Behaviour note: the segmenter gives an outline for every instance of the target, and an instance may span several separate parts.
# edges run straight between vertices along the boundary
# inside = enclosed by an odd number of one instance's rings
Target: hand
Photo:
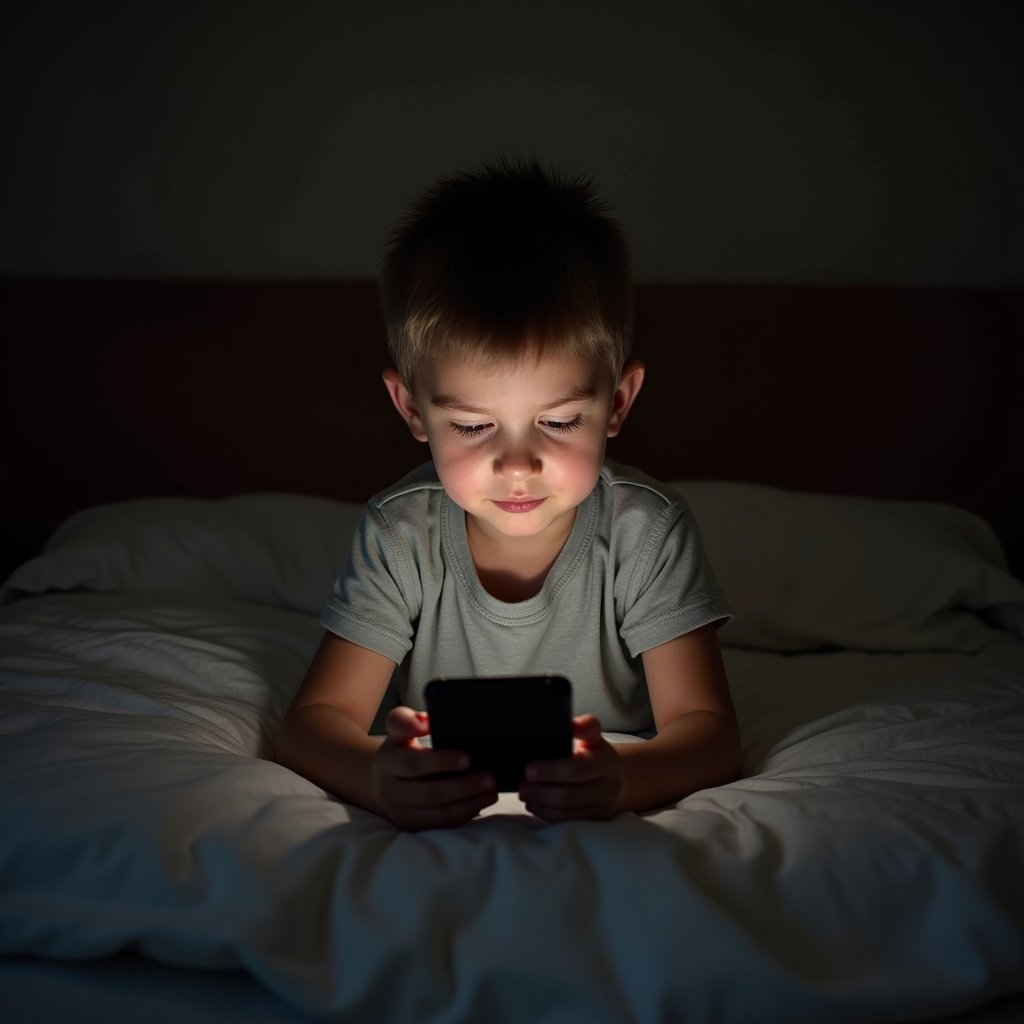
[[[388,818],[400,827],[411,830],[456,826],[472,819],[485,807],[496,802],[498,796],[494,777],[481,773],[465,773],[469,765],[468,756],[457,751],[435,750],[420,745],[418,739],[429,734],[429,716],[406,707],[397,707],[387,717],[387,737],[374,756],[374,785],[377,798]],[[437,778],[438,773],[461,772],[466,774]]]
[[[624,786],[621,761],[617,751],[603,738],[599,719],[588,714],[573,719],[573,734],[576,741],[574,753],[570,757],[531,764],[526,768],[526,781],[520,786],[519,795],[530,812],[549,822],[577,819],[605,819],[617,814]]]

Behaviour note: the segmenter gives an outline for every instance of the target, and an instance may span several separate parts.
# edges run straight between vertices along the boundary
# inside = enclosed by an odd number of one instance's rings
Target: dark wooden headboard
[[[365,281],[9,280],[0,282],[5,398],[2,406],[4,447],[3,572],[34,552],[63,517],[89,504],[148,495],[222,496],[256,490],[287,490],[362,501],[425,457],[392,410],[379,380],[386,359],[373,284]],[[736,479],[816,491],[955,502],[986,517],[1001,535],[1017,575],[1024,574],[1024,291],[682,284],[640,284],[637,289],[636,354],[648,363],[648,380],[622,436],[610,443],[609,455],[665,479]]]

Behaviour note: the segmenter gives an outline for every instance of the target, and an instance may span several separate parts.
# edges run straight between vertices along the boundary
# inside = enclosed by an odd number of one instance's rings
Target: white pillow
[[[292,494],[266,492],[218,500],[195,498],[150,498],[90,507],[70,517],[53,535],[40,555],[15,570],[0,593],[0,600],[48,591],[149,592],[228,597],[319,616],[348,553],[351,539],[362,511],[362,505]]]
[[[736,615],[719,633],[723,644],[787,652],[839,647],[872,651],[979,650],[1007,636],[994,623],[1024,639],[1024,585],[1006,571],[1003,551],[991,528],[980,518],[952,505],[822,495],[749,484],[711,481],[683,481],[670,485],[685,496],[697,520],[712,566]],[[143,499],[89,508],[71,517],[54,534],[41,555],[14,571],[0,594],[2,600],[49,591],[150,592],[228,597],[320,616],[337,573],[343,568],[362,505],[278,492],[217,500],[189,498]]]
[[[725,644],[787,652],[804,651],[833,646],[873,651],[978,650],[1006,636],[992,622],[1024,638],[1024,585],[1007,571],[1004,552],[993,530],[982,519],[954,505],[825,495],[734,482],[682,481],[670,485],[688,499],[714,570],[736,616],[719,631]]]

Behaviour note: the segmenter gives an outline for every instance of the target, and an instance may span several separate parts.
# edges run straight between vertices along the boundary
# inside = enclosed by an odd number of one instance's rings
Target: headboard
[[[32,554],[66,515],[88,504],[151,495],[224,496],[248,491],[287,490],[362,501],[426,457],[394,413],[378,378],[386,361],[374,287],[369,281],[81,280],[10,279],[0,282],[5,383],[4,444],[3,573]],[[648,380],[622,435],[609,443],[609,455],[664,479],[734,479],[816,491],[955,502],[986,517],[1000,535],[1018,576],[1024,572],[1024,291],[668,283],[637,285],[635,354],[648,363]]]

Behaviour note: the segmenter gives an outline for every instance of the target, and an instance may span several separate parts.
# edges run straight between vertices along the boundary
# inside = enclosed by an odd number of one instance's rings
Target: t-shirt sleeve
[[[370,506],[364,514],[356,531],[346,566],[336,581],[321,618],[321,624],[330,631],[361,646],[377,651],[399,664],[412,646],[419,599],[409,556],[399,538],[374,507]]]
[[[664,509],[645,536],[627,579],[623,601],[624,611],[619,633],[633,657],[652,648],[709,623],[722,623],[733,617],[728,604],[718,585],[703,548],[696,523],[685,502],[679,501]]]

